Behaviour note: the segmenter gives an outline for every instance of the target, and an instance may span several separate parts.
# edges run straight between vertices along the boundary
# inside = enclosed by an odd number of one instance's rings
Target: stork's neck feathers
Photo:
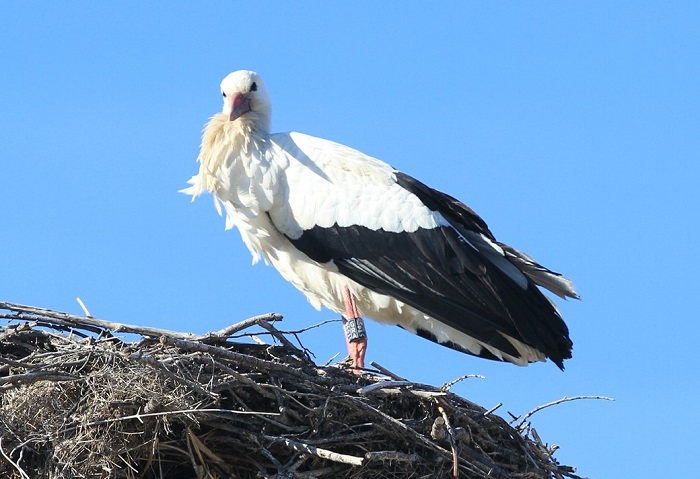
[[[182,191],[195,197],[206,191],[214,194],[218,212],[222,213],[221,206],[226,210],[227,229],[235,225],[245,228],[245,218],[252,219],[271,208],[278,185],[277,181],[279,166],[272,161],[269,156],[270,141],[268,133],[259,131],[261,123],[257,115],[245,115],[233,121],[225,114],[217,114],[211,118],[203,133],[201,149],[198,159],[200,163],[199,173],[189,181],[192,186]]]
[[[235,121],[230,121],[225,114],[216,114],[210,119],[203,132],[200,154],[197,160],[200,164],[199,180],[201,184],[201,189],[216,194],[219,189],[222,176],[220,171],[223,166],[229,166],[238,159],[249,156],[254,152],[260,152],[265,149],[268,136],[267,131],[262,131],[260,119],[252,115],[239,118]]]
[[[269,136],[271,127],[271,111],[269,107],[264,107],[251,112],[238,120],[244,120],[244,122],[250,123],[251,129],[256,132],[259,136],[264,137]]]

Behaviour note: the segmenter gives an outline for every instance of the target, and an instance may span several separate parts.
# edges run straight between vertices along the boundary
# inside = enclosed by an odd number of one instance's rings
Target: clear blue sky
[[[0,159],[4,178],[0,206],[0,299],[80,313],[75,297],[80,295],[95,317],[203,333],[268,310],[283,313],[285,329],[298,329],[335,316],[328,311],[316,312],[296,290],[263,264],[254,266],[236,231],[225,232],[208,196],[191,203],[178,191],[195,171],[201,127],[220,107],[219,81],[231,70],[254,69],[263,75],[273,99],[273,130],[298,130],[351,145],[465,201],[486,220],[497,237],[574,280],[584,301],[559,302],[574,341],[574,357],[563,374],[551,363],[524,368],[478,360],[416,338],[399,329],[371,324],[369,358],[414,381],[440,384],[470,372],[488,376],[458,384],[456,392],[488,408],[502,401],[501,414],[523,412],[566,395],[597,394],[612,396],[617,402],[579,401],[544,410],[532,418],[543,440],[561,445],[557,458],[593,478],[666,477],[669,466],[696,456],[700,386],[697,346],[700,335],[698,270],[700,107],[700,3],[696,2],[390,2],[310,2],[300,5],[292,2],[4,2],[0,3]],[[345,348],[339,323],[334,323],[302,337],[321,363]]]

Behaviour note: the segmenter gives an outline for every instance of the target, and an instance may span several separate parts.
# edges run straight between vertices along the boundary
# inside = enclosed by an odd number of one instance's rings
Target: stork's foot
[[[367,347],[367,337],[363,319],[359,317],[349,319],[343,318],[343,322],[349,355],[352,361],[352,371],[356,374],[361,374],[364,367],[364,363]]]

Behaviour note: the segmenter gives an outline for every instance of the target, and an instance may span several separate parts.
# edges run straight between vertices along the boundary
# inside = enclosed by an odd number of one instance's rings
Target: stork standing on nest
[[[549,358],[563,370],[563,361],[571,357],[572,344],[568,330],[557,309],[536,285],[543,286],[562,298],[578,298],[572,282],[537,263],[532,258],[495,239],[484,221],[463,203],[416,180],[385,163],[341,144],[299,133],[270,133],[271,101],[261,77],[253,71],[235,71],[222,80],[223,112],[212,117],[204,131],[199,157],[200,169],[184,192],[196,197],[206,190],[214,195],[218,211],[225,210],[227,229],[236,226],[256,262],[261,257],[304,294],[318,310],[322,305],[342,315],[349,352],[356,372],[363,368],[367,342],[362,316],[402,328],[443,345],[476,356],[523,365]]]

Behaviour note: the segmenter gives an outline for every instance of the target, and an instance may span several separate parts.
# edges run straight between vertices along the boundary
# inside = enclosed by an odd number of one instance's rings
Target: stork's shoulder
[[[365,154],[355,149],[333,141],[297,132],[279,133],[271,135],[271,150],[276,157],[284,158],[283,163],[290,162],[290,166],[312,168],[324,172],[325,176],[332,179],[348,175],[362,177],[370,181],[394,182],[396,171],[388,164],[378,159]]]

